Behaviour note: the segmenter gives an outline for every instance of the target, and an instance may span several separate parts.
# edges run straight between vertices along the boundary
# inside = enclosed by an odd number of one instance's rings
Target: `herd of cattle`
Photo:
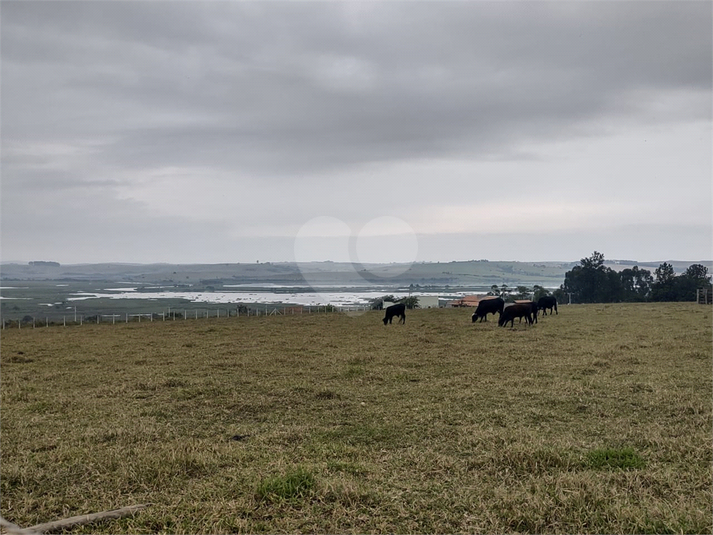
[[[549,308],[550,314],[558,314],[556,297],[550,296],[543,296],[538,301],[520,302],[506,306],[504,300],[499,297],[480,301],[472,317],[472,322],[481,321],[487,321],[487,315],[499,313],[498,325],[502,327],[509,322],[512,328],[514,325],[514,319],[519,318],[520,323],[524,317],[529,325],[538,322],[537,317],[540,309],[545,317]],[[385,325],[392,323],[393,317],[398,317],[401,323],[405,323],[405,305],[401,303],[392,305],[386,308],[386,312],[383,321]]]

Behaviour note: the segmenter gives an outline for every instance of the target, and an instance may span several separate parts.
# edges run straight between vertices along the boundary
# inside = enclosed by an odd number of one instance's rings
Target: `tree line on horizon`
[[[557,289],[553,291],[535,284],[532,288],[525,286],[509,287],[505,284],[492,286],[487,295],[502,297],[506,302],[531,299],[537,302],[542,296],[553,295],[561,303],[659,302],[668,301],[696,301],[698,289],[713,289],[707,267],[701,264],[692,264],[678,276],[671,264],[664,262],[653,272],[636,266],[617,271],[605,265],[605,259],[602,253],[595,251],[591,256],[580,260],[580,264],[565,273],[565,282]]]
[[[604,265],[604,254],[594,251],[590,257],[581,259],[579,264],[566,273],[564,283],[552,293],[561,302],[569,302],[578,303],[647,302],[678,301],[696,301],[698,289],[706,288],[711,291],[711,277],[708,273],[708,268],[701,264],[691,264],[681,275],[676,275],[673,266],[665,261],[653,272],[636,266],[619,271]]]
[[[617,271],[605,265],[604,255],[596,250],[590,257],[581,259],[580,263],[565,273],[565,279],[558,289],[552,291],[539,285],[510,287],[506,284],[492,285],[487,295],[501,297],[507,302],[522,300],[538,300],[544,296],[552,295],[561,303],[584,303],[696,301],[698,288],[713,292],[711,277],[706,266],[696,263],[691,265],[678,276],[670,263],[664,262],[652,272],[637,266]],[[418,296],[397,298],[391,294],[371,299],[370,309],[381,309],[384,301],[403,303],[409,308],[418,308]]]

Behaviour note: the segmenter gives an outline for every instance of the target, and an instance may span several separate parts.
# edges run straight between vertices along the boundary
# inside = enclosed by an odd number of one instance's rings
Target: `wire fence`
[[[242,318],[287,315],[320,314],[346,312],[365,312],[371,308],[367,305],[301,305],[295,306],[289,305],[281,306],[272,304],[256,305],[249,306],[241,305],[230,307],[212,307],[173,309],[169,308],[160,312],[137,312],[107,313],[97,312],[77,313],[76,308],[73,313],[66,314],[26,315],[21,318],[1,318],[2,329],[31,329],[55,326],[79,326],[89,324],[109,324],[197,320],[213,318]]]

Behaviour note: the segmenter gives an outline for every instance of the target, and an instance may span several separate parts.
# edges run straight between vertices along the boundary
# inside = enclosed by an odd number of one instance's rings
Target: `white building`
[[[418,304],[419,308],[423,309],[432,308],[439,308],[439,296],[416,296],[418,299]]]

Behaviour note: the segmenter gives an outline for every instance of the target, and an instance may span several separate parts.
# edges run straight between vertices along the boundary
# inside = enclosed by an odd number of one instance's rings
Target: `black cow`
[[[383,321],[385,325],[392,323],[393,316],[400,317],[399,321],[405,324],[405,304],[399,303],[387,307]]]
[[[514,327],[514,319],[525,317],[530,325],[533,323],[532,314],[532,307],[528,304],[515,304],[504,308],[500,315],[498,322],[499,327],[505,326],[509,322],[511,323],[511,327]]]
[[[549,309],[551,315],[553,309],[556,314],[558,314],[557,307],[557,299],[553,296],[543,296],[538,300],[537,305],[538,310],[543,310],[543,316],[547,315],[546,309],[550,308]]]
[[[538,307],[537,303],[533,301],[528,301],[530,302],[517,303],[520,304],[526,305],[530,306],[531,310],[532,320],[533,323],[538,323],[538,318],[537,320],[538,312]],[[522,316],[519,320],[520,323],[522,320]]]
[[[499,297],[492,299],[484,299],[479,302],[475,312],[472,314],[472,322],[476,322],[480,317],[480,323],[484,320],[487,321],[487,314],[491,313],[494,314],[497,312],[502,313],[504,306],[504,300]]]

